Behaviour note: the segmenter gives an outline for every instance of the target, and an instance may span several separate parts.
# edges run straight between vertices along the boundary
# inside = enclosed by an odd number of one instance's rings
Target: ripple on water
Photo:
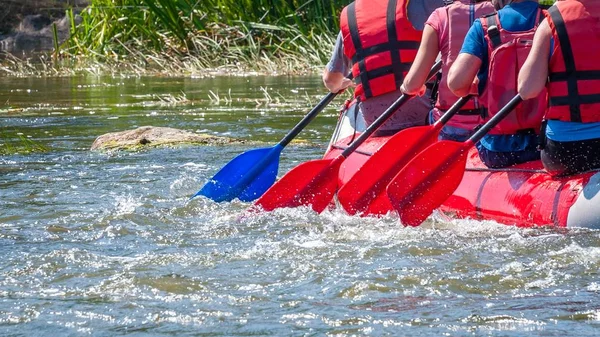
[[[0,335],[218,335],[236,336],[259,335],[363,335],[454,336],[477,335],[517,336],[532,335],[559,336],[597,336],[599,304],[600,231],[577,229],[561,230],[550,228],[525,229],[471,220],[448,221],[437,215],[418,228],[403,228],[393,214],[378,218],[351,217],[336,209],[318,215],[307,208],[281,209],[268,213],[247,212],[249,204],[241,202],[216,203],[201,197],[188,200],[221,166],[250,146],[161,149],[131,153],[87,153],[93,137],[106,132],[152,124],[247,137],[261,129],[261,140],[276,141],[302,117],[306,104],[291,96],[285,105],[271,106],[235,100],[244,94],[232,92],[233,103],[208,103],[204,82],[215,85],[213,80],[194,81],[186,94],[191,103],[175,107],[152,101],[154,93],[131,90],[138,79],[117,79],[120,101],[102,105],[83,96],[65,103],[33,107],[7,125],[20,126],[35,125],[30,118],[37,118],[52,135],[41,133],[40,139],[53,147],[53,153],[0,157],[0,328]],[[290,145],[282,154],[280,174],[310,158],[320,158],[321,148]],[[318,143],[325,141],[337,114],[333,107],[316,119],[305,138]],[[105,86],[103,81],[76,89],[81,92]],[[154,88],[169,87],[162,79],[151,79]],[[290,108],[290,113],[281,114],[281,107]],[[47,115],[56,110],[65,115]]]

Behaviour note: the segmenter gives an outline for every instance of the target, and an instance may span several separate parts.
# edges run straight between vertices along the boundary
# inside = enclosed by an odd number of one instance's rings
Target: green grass
[[[22,133],[14,131],[15,132],[9,132],[6,130],[0,130],[0,155],[23,154],[28,154],[36,152],[48,152],[49,150],[47,147],[41,144],[34,141]]]
[[[90,6],[81,13],[81,23],[77,24],[73,13],[69,10],[68,15],[71,20],[71,37],[60,49],[61,58],[55,66],[73,69],[74,64],[90,61],[116,68],[124,67],[134,71],[162,71],[166,73],[197,72],[203,69],[218,69],[224,71],[250,71],[292,73],[309,72],[319,69],[327,61],[338,31],[339,11],[351,1],[344,0],[134,0],[92,0]]]

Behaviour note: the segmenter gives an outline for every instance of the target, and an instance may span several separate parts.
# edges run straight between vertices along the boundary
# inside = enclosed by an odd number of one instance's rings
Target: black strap
[[[396,85],[399,88],[403,81],[403,69],[399,66],[401,62],[400,54],[397,42],[398,38],[397,36],[396,23],[396,9],[398,0],[389,0],[388,3],[386,17],[386,24],[388,35],[388,43],[394,47],[390,49],[391,63],[393,68],[393,72]]]
[[[575,70],[575,77],[579,80],[600,80],[600,70],[595,70],[579,71]],[[549,75],[549,81],[552,82],[567,81],[570,75],[566,72],[555,72],[550,74]]]
[[[492,49],[496,48],[503,43],[500,36],[498,16],[497,12],[482,17],[486,20],[487,32],[488,36],[492,44]]]
[[[534,135],[536,134],[536,130],[533,128],[528,128],[526,129],[520,129],[516,131],[516,134],[521,135]]]
[[[577,122],[581,122],[581,120],[579,108],[581,104],[591,104],[600,103],[600,94],[578,95],[576,99],[571,96],[571,92],[569,90],[569,96],[565,96],[551,97],[549,100],[550,106],[570,106],[571,121]],[[575,107],[576,111],[573,111]]]
[[[483,117],[483,113],[487,113],[487,109],[481,108],[474,108],[476,109],[471,109],[459,110],[457,113],[457,115],[468,116],[473,116],[478,115]],[[444,113],[448,110],[441,110],[442,113]]]
[[[357,99],[353,107],[354,128],[354,132],[352,136],[352,137],[348,143],[349,146],[354,140],[355,140],[357,132],[358,126],[357,128],[358,122],[358,116],[360,111],[359,107],[360,105],[360,101],[361,100]]]
[[[537,148],[540,151],[544,149],[546,144],[547,138],[546,133],[548,120],[544,119],[541,123],[540,129],[540,133],[538,137],[538,141]]]
[[[459,110],[457,113],[458,115],[469,116],[473,116],[477,115],[481,116],[483,113],[482,109],[480,108],[476,108],[478,109]]]
[[[435,105],[438,99],[439,93],[439,85],[441,81],[442,77],[442,73],[438,72],[435,77],[434,81],[432,82],[428,82],[424,85],[430,90],[430,101],[432,106],[436,106]]]
[[[416,41],[397,41],[394,43],[385,43],[376,45],[366,48],[362,49],[360,54],[356,53],[352,58],[352,62],[355,63],[359,62],[360,59],[373,55],[385,52],[391,52],[394,50],[402,49],[403,50],[410,50],[408,49],[418,50],[420,43]]]
[[[355,82],[362,84],[365,97],[369,98],[373,96],[369,81],[382,76],[393,74],[396,86],[399,88],[404,79],[404,73],[409,71],[413,62],[403,63],[400,56],[400,50],[418,50],[420,43],[416,41],[398,41],[396,26],[396,8],[398,4],[398,0],[389,0],[386,13],[386,27],[388,34],[388,42],[365,48],[362,47],[356,16],[355,1],[349,5],[347,10],[348,22],[348,26],[355,50],[355,54],[352,58],[352,63],[358,64],[360,76],[354,79]],[[391,57],[391,65],[370,71],[367,71],[365,60],[367,57],[378,54],[384,52],[389,52]]]
[[[580,97],[578,90],[577,81],[576,70],[573,52],[563,18],[560,12],[556,6],[552,6],[548,11],[555,26],[562,53],[565,66],[565,72],[560,74],[559,78],[563,78],[567,83],[568,97],[550,97],[549,102],[550,106],[565,105],[569,105],[570,111],[570,119],[574,122],[581,122],[581,116],[580,105],[585,97]],[[600,95],[585,95],[588,96],[599,96],[597,97],[589,97],[586,99],[600,99]]]
[[[360,82],[364,83],[363,84],[363,89],[366,96],[368,97],[372,96],[371,88],[368,84],[368,80],[367,76],[366,65],[363,57],[359,57],[362,55],[363,51],[359,33],[358,28],[356,15],[355,2],[352,2],[348,7],[347,13],[348,17],[348,26],[350,33],[354,46],[356,55],[362,60],[358,62]]]

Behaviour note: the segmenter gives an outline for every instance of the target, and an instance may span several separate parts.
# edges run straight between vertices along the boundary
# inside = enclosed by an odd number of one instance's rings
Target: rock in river
[[[202,134],[198,134],[173,128],[163,127],[144,126],[136,129],[105,134],[98,137],[92,145],[91,150],[137,150],[146,147],[169,146],[186,144],[217,145],[237,143],[237,145],[245,141],[231,138]]]

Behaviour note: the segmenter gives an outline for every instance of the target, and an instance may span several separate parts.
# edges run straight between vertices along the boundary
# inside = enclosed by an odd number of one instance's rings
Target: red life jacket
[[[494,12],[494,8],[490,1],[486,1],[478,3],[468,0],[457,0],[445,8],[448,25],[448,44],[449,48],[448,53],[442,52],[442,59],[443,63],[441,72],[442,76],[439,85],[438,98],[435,107],[442,112],[447,110],[459,99],[448,89],[447,78],[450,68],[458,56],[467,33],[474,20],[486,14]],[[474,98],[465,104],[457,116],[453,117],[453,120],[461,119],[461,115],[472,115],[479,116],[480,114],[477,98]],[[471,117],[464,117],[465,121],[468,119],[474,119]],[[473,122],[477,124],[478,120],[477,117]],[[445,45],[440,41],[439,46]]]
[[[408,19],[407,7],[410,0],[357,0],[343,9],[340,20],[345,55],[352,60],[352,73],[357,84],[354,95],[362,100],[382,95],[399,89],[407,73],[415,59],[420,43],[422,32],[415,29]]]
[[[549,99],[549,107],[545,118],[570,122],[600,122],[600,3],[596,1],[560,1],[548,10],[549,23],[554,39],[555,45],[553,54],[550,59],[549,68],[549,82],[547,86]]]
[[[487,84],[481,96],[480,102],[487,108],[487,121],[493,116],[517,94],[517,80],[519,71],[524,63],[531,49],[535,31],[544,17],[541,9],[539,9],[535,27],[527,31],[517,32],[511,32],[504,29],[501,25],[497,13],[483,17],[481,21],[488,46],[489,63]],[[515,134],[520,131],[525,130],[539,132],[540,127],[546,108],[547,93],[544,89],[537,97],[524,101],[495,127],[489,134]]]

